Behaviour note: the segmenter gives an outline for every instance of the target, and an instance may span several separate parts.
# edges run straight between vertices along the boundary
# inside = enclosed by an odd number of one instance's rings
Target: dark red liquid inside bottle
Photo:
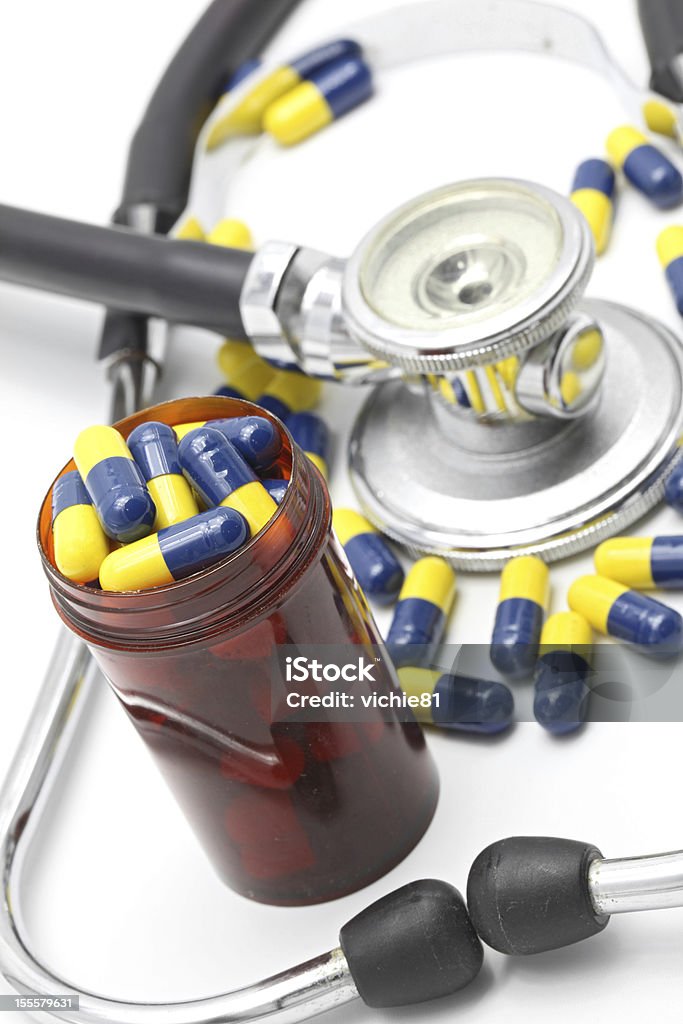
[[[178,583],[145,591],[113,594],[69,582],[53,565],[49,492],[39,519],[39,542],[55,605],[66,624],[86,641],[138,731],[154,753],[162,771],[221,878],[236,891],[259,901],[284,905],[308,904],[339,897],[372,882],[397,864],[419,840],[433,816],[438,790],[436,772],[417,723],[387,719],[386,710],[359,722],[335,721],[319,710],[314,721],[294,721],[272,713],[272,676],[277,645],[350,644],[370,650],[381,642],[371,614],[332,532],[329,496],[320,474],[296,447],[278,421],[269,416],[282,432],[283,448],[278,470],[292,480],[276,516],[248,545],[219,564]],[[265,412],[249,404],[223,397],[174,401],[142,412],[116,425],[124,436],[145,419],[174,424]],[[397,689],[396,679],[387,665],[379,665],[374,689],[381,694]]]

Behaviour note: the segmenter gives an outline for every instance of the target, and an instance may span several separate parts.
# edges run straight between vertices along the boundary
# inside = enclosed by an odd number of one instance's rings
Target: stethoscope
[[[207,326],[251,341],[267,358],[336,379],[377,382],[351,438],[351,468],[357,492],[370,518],[412,551],[436,551],[471,569],[498,566],[512,545],[553,558],[577,551],[633,521],[659,500],[680,436],[682,357],[670,332],[621,306],[598,303],[576,310],[590,270],[591,251],[584,225],[563,199],[534,184],[501,179],[462,183],[408,203],[371,230],[348,262],[287,243],[268,244],[254,255],[161,238],[153,232],[172,230],[188,202],[189,154],[174,163],[163,150],[164,90],[160,88],[149,117],[154,131],[136,136],[124,199],[116,217],[138,233],[110,231],[5,208],[0,211],[0,277],[105,303],[110,308],[101,348],[109,357],[113,420],[148,402],[158,367],[156,341],[147,316]],[[22,920],[19,885],[23,858],[77,723],[95,672],[85,647],[65,635],[58,647],[0,798],[4,898],[0,913],[0,966],[14,991],[41,995],[68,990],[80,997],[80,1010],[52,1009],[53,1016],[72,1021],[189,1022],[304,1019],[360,996],[370,1007],[407,1004],[455,992],[474,979],[483,961],[479,938],[505,954],[524,955],[572,943],[601,932],[612,914],[683,905],[683,853],[609,861],[593,846],[564,840],[516,837],[491,845],[472,864],[465,903],[452,886],[436,881],[414,882],[377,901],[342,928],[337,948],[293,969],[232,993],[179,1004],[142,1005],[98,997],[55,976],[32,955]],[[577,499],[553,516],[551,502],[525,536],[480,531],[473,544],[462,541],[472,530],[435,521],[425,535],[397,513],[401,495],[392,494],[371,452],[387,442],[386,420],[399,402],[406,418],[431,416],[459,450],[490,455],[534,449],[535,472],[542,473],[544,449],[556,451],[564,430],[584,430],[619,386],[608,351],[618,344],[646,402],[645,451],[627,460],[617,430],[607,440],[621,483],[592,493],[587,473],[571,472]],[[607,74],[638,113],[646,99],[619,70],[593,28],[576,15],[523,0],[492,0],[482,5],[437,0],[370,19],[346,31],[362,44],[375,68],[436,54],[497,47],[556,53]],[[259,49],[294,3],[270,0],[266,17],[250,3],[215,0],[169,71],[167,86],[187,76],[188,109],[181,114],[189,119],[214,90],[218,53],[235,65]],[[523,237],[525,218],[533,219],[551,252],[553,271],[527,280],[523,303],[511,303],[504,289],[515,256],[486,233],[486,217],[499,218],[513,208]],[[659,89],[669,94],[676,125],[682,93],[677,75],[673,25],[663,31],[643,5]],[[451,233],[451,247],[434,264],[416,267],[412,254],[433,229],[435,209],[439,220],[477,220],[476,238]],[[456,255],[488,297],[458,331],[454,325],[464,299],[441,264]],[[189,211],[216,169],[206,157],[203,134],[250,86],[246,80],[221,101],[198,138]],[[579,339],[598,338],[583,386],[570,402],[557,386]],[[464,408],[444,397],[441,379],[453,385],[463,373],[480,374],[483,409]],[[381,284],[386,271],[403,274],[417,302],[398,316]],[[503,397],[486,391],[486,366],[512,358],[521,366]],[[652,406],[642,348],[667,371]],[[442,304],[445,323],[435,336],[424,314]],[[460,495],[449,494],[445,505],[456,509]]]

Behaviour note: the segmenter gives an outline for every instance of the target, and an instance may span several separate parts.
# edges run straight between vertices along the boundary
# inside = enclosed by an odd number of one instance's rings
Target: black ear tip
[[[483,949],[469,918],[463,898],[457,890],[443,881],[428,879],[408,884],[378,900],[347,923],[340,932],[340,944],[361,997],[368,1006],[383,1007],[413,1004],[451,994],[470,983],[478,975],[483,959]]]
[[[483,941],[500,952],[513,955],[526,955],[569,945],[602,931],[610,918],[596,915],[590,896],[588,873],[591,863],[602,855],[596,847],[582,842],[548,837],[512,837],[492,844],[480,853],[471,867],[467,888],[468,909],[474,926]]]

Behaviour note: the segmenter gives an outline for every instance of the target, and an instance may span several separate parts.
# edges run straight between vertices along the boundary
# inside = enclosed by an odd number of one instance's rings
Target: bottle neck
[[[270,615],[323,553],[330,528],[331,512],[329,497],[322,479],[276,418],[249,403],[223,398],[204,398],[165,403],[115,424],[125,438],[140,423],[153,420],[174,424],[243,415],[264,415],[277,425],[284,445],[278,464],[291,469],[291,479],[284,498],[268,525],[244,547],[218,564],[177,583],[144,591],[125,593],[111,593],[73,583],[60,574],[53,563],[50,490],[42,506],[38,526],[38,543],[54,604],[65,623],[88,643],[116,649],[173,648],[189,645],[222,632],[242,629],[247,623]],[[73,468],[70,462],[62,472]]]

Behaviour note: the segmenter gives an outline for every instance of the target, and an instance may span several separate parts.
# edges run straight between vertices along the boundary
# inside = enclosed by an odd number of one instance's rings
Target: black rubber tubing
[[[125,207],[149,203],[157,209],[165,222],[159,230],[167,230],[180,214],[186,203],[190,179],[194,147],[199,130],[229,73],[246,60],[256,56],[301,0],[213,0],[180,47],[157,85],[131,143],[118,221],[125,222]]]
[[[111,308],[160,317],[166,320],[209,328],[234,338],[246,337],[239,310],[240,293],[253,254],[247,252],[198,242],[172,240],[163,236],[143,235],[122,227],[100,227],[0,205],[0,279],[10,282],[99,303]]]
[[[675,60],[683,54],[683,5],[680,0],[638,0],[638,10],[641,27],[648,52],[651,68],[650,84],[652,89],[676,102],[683,102],[683,75]]]

